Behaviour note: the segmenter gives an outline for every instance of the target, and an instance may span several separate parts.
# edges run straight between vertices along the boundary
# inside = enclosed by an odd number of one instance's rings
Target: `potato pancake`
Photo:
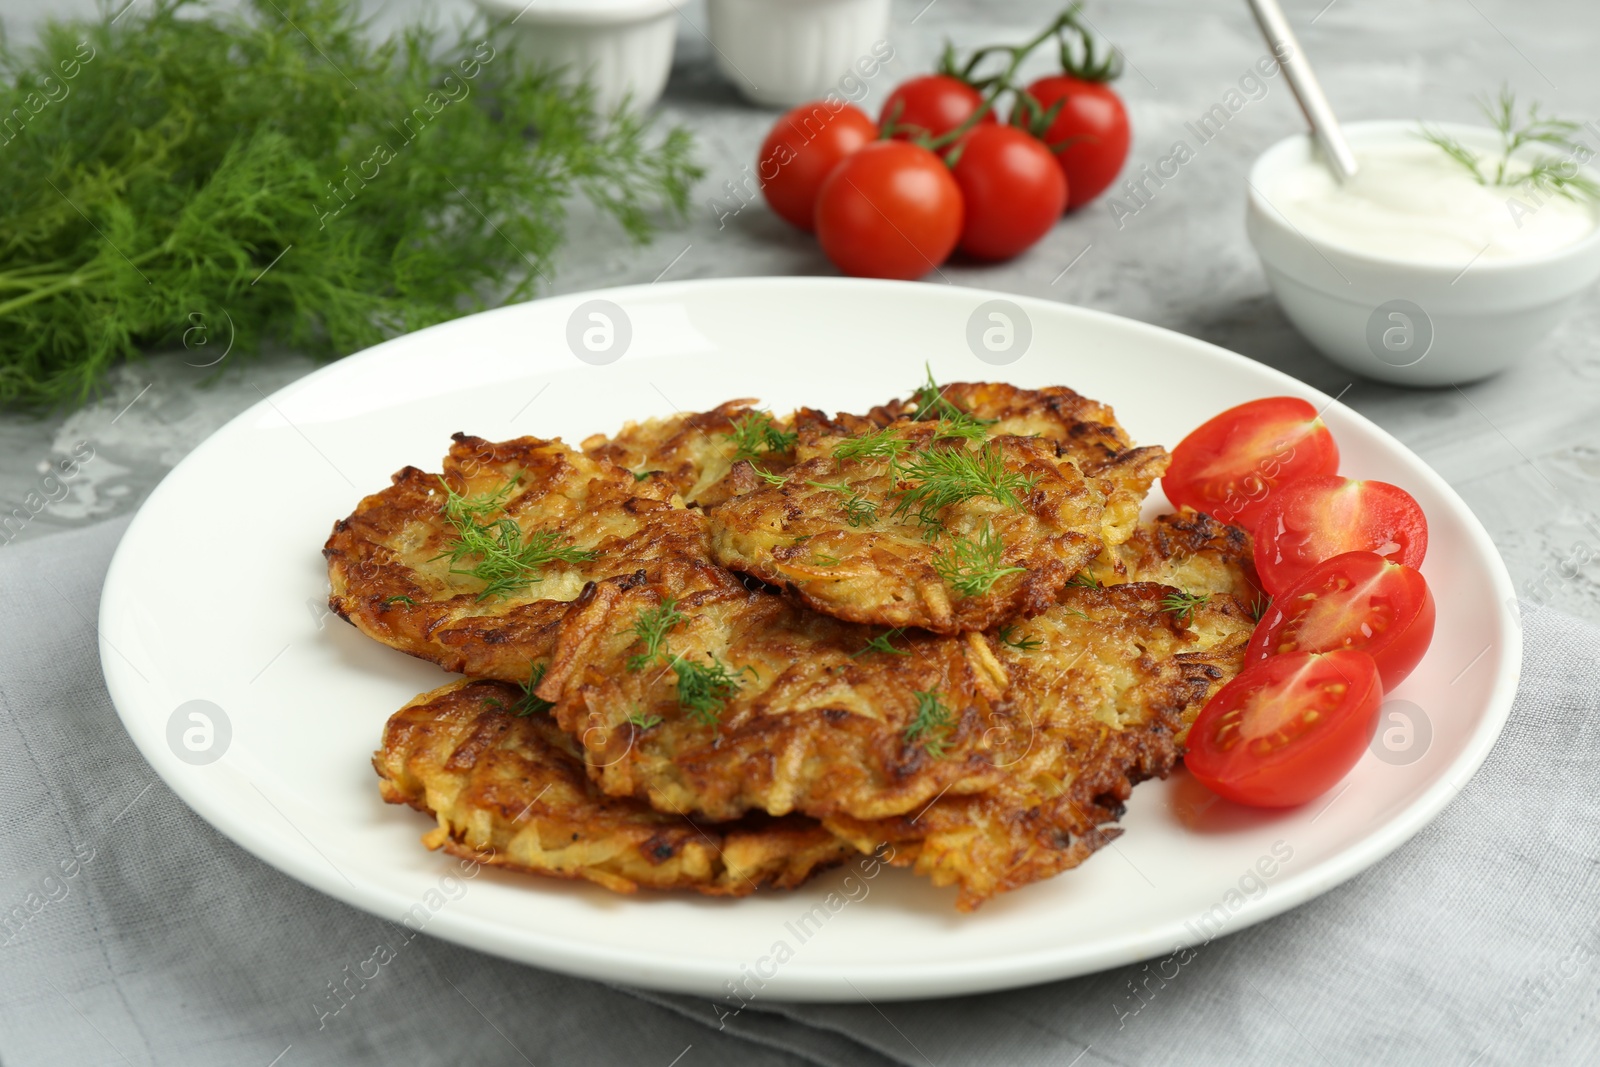
[[[541,710],[528,710],[520,687],[491,681],[461,681],[417,697],[388,720],[381,749],[372,757],[384,799],[434,815],[439,825],[423,839],[427,845],[488,864],[553,877],[589,880],[616,892],[632,893],[638,888],[687,889],[714,896],[744,896],[765,885],[788,889],[853,854],[855,850],[809,819],[754,817],[726,824],[705,824],[658,813],[639,801],[603,796],[589,781],[575,743]]]
[[[608,795],[642,797],[659,811],[724,820],[755,808],[777,816],[796,811],[818,816],[839,812],[870,819],[912,811],[943,791],[963,793],[994,787],[1005,775],[1009,739],[1025,734],[1005,697],[1006,675],[982,636],[944,637],[923,632],[882,631],[817,614],[772,593],[747,591],[703,597],[695,604],[665,600],[655,587],[613,580],[596,584],[563,621],[555,653],[538,695],[555,703],[553,714],[564,731],[581,740],[593,778]]]
[[[895,424],[867,437],[837,437],[831,456],[811,459],[791,469],[780,484],[751,489],[710,510],[713,555],[718,563],[790,591],[806,606],[844,620],[896,627],[918,626],[942,634],[981,630],[1016,614],[1035,614],[1051,605],[1070,577],[1102,552],[1103,499],[1053,444],[1037,438],[1002,436],[982,442],[941,439],[935,424]]]
[[[958,909],[969,912],[997,893],[1050,877],[1078,864],[1122,832],[1114,826],[1135,783],[1168,774],[1181,753],[1179,737],[1208,696],[1239,671],[1252,622],[1241,604],[1222,593],[1201,604],[1175,598],[1171,587],[1137,582],[1100,589],[1070,587],[1059,607],[986,637],[1011,681],[1011,697],[1029,708],[1022,747],[999,784],[977,795],[943,794],[916,812],[878,821],[830,815],[823,824],[864,851],[891,842],[896,862],[940,884],[958,886]]]
[[[1161,516],[1141,525],[1130,539],[1118,548],[1129,581],[1157,582],[1184,590],[1234,595],[1253,608],[1265,598],[1253,562],[1252,537],[1243,529],[1220,522],[1207,515],[1185,508],[1176,513]]]
[[[394,475],[392,486],[363,500],[352,515],[336,523],[324,549],[331,582],[330,608],[380,642],[461,673],[510,681],[526,680],[533,662],[549,655],[556,625],[588,582],[623,574],[660,582],[682,595],[730,584],[729,575],[709,562],[709,537],[703,513],[682,507],[669,486],[643,482],[608,461],[593,459],[557,441],[529,437],[497,444],[457,433],[440,476],[409,467]]]

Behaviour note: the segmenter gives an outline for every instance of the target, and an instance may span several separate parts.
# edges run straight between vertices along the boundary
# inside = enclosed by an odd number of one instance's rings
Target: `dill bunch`
[[[520,476],[498,490],[470,498],[457,493],[440,477],[445,497],[440,513],[455,534],[446,551],[436,558],[448,558],[452,565],[451,573],[474,577],[486,583],[476,599],[480,601],[517,594],[543,579],[543,566],[553,562],[575,563],[593,559],[596,553],[564,544],[560,536],[550,531],[524,532],[516,521],[506,516],[489,522],[479,521],[503,509]],[[458,566],[471,560],[471,567]]]
[[[697,169],[686,130],[653,135],[648,121],[623,113],[598,117],[588,90],[563,87],[551,73],[523,69],[475,22],[454,32],[419,24],[375,42],[347,0],[248,0],[238,12],[216,10],[205,0],[155,0],[89,21],[52,22],[25,51],[0,38],[0,261],[0,405],[47,406],[84,400],[114,363],[202,328],[211,352],[251,353],[270,341],[328,358],[486,306],[485,293],[506,301],[528,298],[552,272],[570,198],[581,193],[641,241],[660,206],[682,213]]]

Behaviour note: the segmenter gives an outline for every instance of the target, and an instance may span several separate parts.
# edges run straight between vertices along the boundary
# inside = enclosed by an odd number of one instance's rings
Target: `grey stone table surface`
[[[1257,153],[1302,125],[1282,78],[1275,78],[1142,209],[1119,225],[1102,202],[1067,218],[1032,251],[998,267],[951,263],[930,280],[1038,296],[1130,316],[1228,347],[1341,397],[1420,454],[1460,492],[1494,537],[1523,596],[1600,621],[1600,349],[1600,291],[1591,291],[1568,322],[1522,364],[1489,381],[1458,388],[1413,392],[1355,379],[1316,354],[1277,310],[1244,232],[1244,175]],[[1600,118],[1600,70],[1593,63],[1600,13],[1592,0],[1287,0],[1288,15],[1344,118],[1475,119],[1473,97],[1504,83],[1574,119]],[[314,366],[290,352],[199,371],[177,351],[118,368],[103,396],[78,409],[46,416],[0,413],[0,515],[41,489],[53,463],[93,450],[61,498],[28,522],[17,537],[35,537],[135,510],[167,470],[228,419]],[[707,171],[689,217],[643,248],[632,247],[603,222],[578,212],[552,293],[668,278],[833,273],[812,240],[782,224],[757,201],[738,211],[756,147],[776,113],[747,104],[716,74],[699,4],[684,3],[674,70],[660,112],[694,130]],[[1184,123],[1221,100],[1264,49],[1240,0],[1104,0],[1088,8],[1096,27],[1124,51],[1129,69],[1120,84],[1135,128],[1130,170],[1165,156]],[[896,0],[890,38],[896,56],[867,88],[870,110],[899,78],[927,69],[946,36],[963,45],[1023,39],[1059,6],[1045,0],[986,5],[975,0]],[[93,9],[88,0],[5,0],[0,7],[11,33],[25,38],[42,17]],[[451,16],[471,13],[466,0],[371,3],[380,29],[426,10]]]

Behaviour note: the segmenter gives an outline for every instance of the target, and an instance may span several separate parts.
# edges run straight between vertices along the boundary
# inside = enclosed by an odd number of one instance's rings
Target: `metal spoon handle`
[[[1350,180],[1357,173],[1357,162],[1340,128],[1334,112],[1317,79],[1277,0],[1248,0],[1260,30],[1279,61],[1294,94],[1330,167],[1341,182]]]

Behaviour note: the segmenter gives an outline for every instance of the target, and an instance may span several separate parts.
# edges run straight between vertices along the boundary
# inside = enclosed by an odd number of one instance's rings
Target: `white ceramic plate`
[[[297,879],[370,912],[485,951],[574,974],[725,999],[730,978],[765,999],[848,1000],[946,995],[1031,984],[1158,956],[1280,913],[1354,876],[1411,837],[1450,800],[1485,758],[1510,709],[1521,659],[1510,580],[1486,533],[1454,492],[1411,452],[1364,418],[1287,376],[1199,341],[1121,318],[1038,300],[1012,297],[1013,344],[1031,332],[1026,353],[1004,367],[981,362],[969,345],[969,321],[996,294],[941,286],[818,279],[752,279],[645,286],[543,300],[471,317],[394,340],[313,373],[239,416],[183,461],[156,490],[131,525],[110,568],[101,610],[102,660],[113,700],[141,752],[184,801],[239,844]],[[795,891],[727,901],[644,893],[625,898],[591,886],[487,871],[463,880],[456,863],[419,845],[430,819],[380,802],[369,760],[387,716],[414,695],[448,680],[438,669],[374,643],[326,612],[322,545],[333,522],[407,463],[433,470],[457,429],[496,439],[532,434],[577,440],[630,419],[705,408],[732,397],[758,397],[778,411],[800,404],[854,410],[904,392],[921,378],[925,359],[941,381],[1002,378],[1027,386],[1063,383],[1110,403],[1138,442],[1171,444],[1218,410],[1261,395],[1296,394],[1324,406],[1349,474],[1406,486],[1426,509],[1432,535],[1425,570],[1438,601],[1438,629],[1430,654],[1394,697],[1410,724],[1393,717],[1383,727],[1397,756],[1366,755],[1339,790],[1301,810],[1268,814],[1214,801],[1183,772],[1136,789],[1120,840],[1074,872],[996,899],[972,916],[956,913],[951,890],[937,890],[903,870],[842,869]],[[597,297],[624,308],[632,332],[626,355],[607,366],[585,364],[568,348],[569,319]],[[212,737],[181,708],[193,700],[214,705]],[[592,344],[605,344],[605,325],[585,318]]]

